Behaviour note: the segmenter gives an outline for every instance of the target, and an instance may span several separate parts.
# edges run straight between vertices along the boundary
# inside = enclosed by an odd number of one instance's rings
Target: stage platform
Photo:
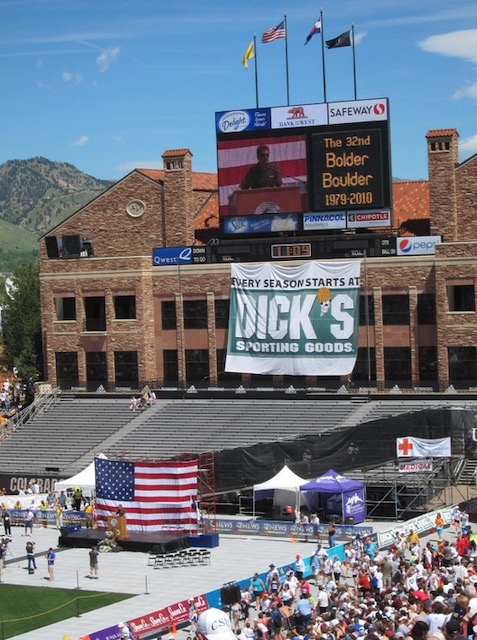
[[[167,534],[160,532],[141,533],[139,532],[129,532],[129,538],[117,541],[119,545],[124,551],[149,552],[153,549],[162,553],[172,553],[178,550],[190,547],[189,536],[183,533],[172,534]],[[89,529],[83,528],[71,529],[63,526],[58,542],[58,547],[75,548],[90,548],[105,539],[106,529]]]

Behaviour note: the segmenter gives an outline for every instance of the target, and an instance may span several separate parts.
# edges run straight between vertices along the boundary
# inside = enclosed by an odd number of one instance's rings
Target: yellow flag
[[[248,61],[252,58],[254,57],[254,42],[252,41],[247,48],[245,53],[242,59],[242,62],[245,68],[248,69]]]

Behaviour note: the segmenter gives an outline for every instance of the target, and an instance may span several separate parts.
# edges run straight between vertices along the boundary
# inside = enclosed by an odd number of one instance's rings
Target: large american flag
[[[262,43],[267,43],[280,38],[285,38],[286,34],[284,20],[279,24],[269,29],[262,34],[262,40],[261,38]]]
[[[198,468],[197,461],[136,462],[100,458],[95,457],[96,494],[96,512],[99,520],[105,520],[107,516],[115,514],[120,504],[125,511],[128,530],[144,532],[153,531],[197,531],[197,478]]]

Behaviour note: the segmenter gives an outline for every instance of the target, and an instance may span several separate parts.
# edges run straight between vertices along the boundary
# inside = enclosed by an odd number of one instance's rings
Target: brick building
[[[140,388],[146,383],[157,387],[218,386],[289,386],[338,388],[344,380],[304,379],[227,374],[223,373],[226,347],[230,266],[225,263],[154,267],[151,259],[153,247],[191,246],[218,235],[217,176],[192,171],[192,155],[188,149],[165,151],[162,170],[136,169],[44,236],[40,243],[41,302],[46,376],[51,383],[66,389],[74,387]],[[467,390],[477,385],[477,336],[475,283],[477,275],[477,157],[458,164],[458,131],[447,129],[427,132],[429,181],[396,182],[393,186],[395,236],[432,234],[443,237],[432,255],[393,255],[366,258],[362,281],[358,360],[351,382],[356,386],[446,389],[450,384]]]

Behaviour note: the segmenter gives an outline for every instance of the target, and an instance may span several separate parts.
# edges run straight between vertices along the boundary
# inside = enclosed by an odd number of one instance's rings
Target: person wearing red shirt
[[[370,577],[367,571],[361,571],[358,580],[358,587],[364,595],[367,592],[371,592],[371,584]]]
[[[459,535],[456,543],[457,551],[460,557],[465,557],[468,555],[469,549],[469,543],[470,545],[469,539],[467,535],[461,534],[463,535]]]

